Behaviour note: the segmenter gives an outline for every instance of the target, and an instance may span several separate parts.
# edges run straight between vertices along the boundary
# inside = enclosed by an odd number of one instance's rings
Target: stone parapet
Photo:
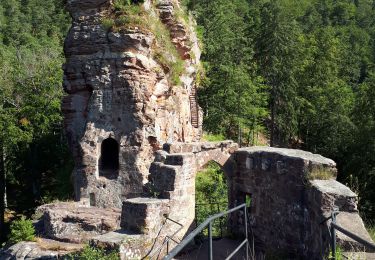
[[[236,167],[233,176],[229,177],[230,190],[230,208],[250,200],[249,213],[251,231],[263,252],[276,253],[288,259],[323,259],[329,252],[329,222],[321,223],[335,210],[339,210],[342,219],[352,219],[354,223],[358,223],[357,227],[361,227],[358,232],[367,234],[359,217],[357,207],[357,195],[344,185],[334,180],[337,173],[335,162],[322,156],[299,150],[264,147],[253,147],[240,149],[234,153],[233,158]],[[244,235],[243,224],[243,214],[234,214],[231,218],[229,223],[235,233]],[[317,180],[320,178],[328,178],[324,180]],[[338,222],[345,223],[338,218]],[[340,243],[345,240],[339,239]]]

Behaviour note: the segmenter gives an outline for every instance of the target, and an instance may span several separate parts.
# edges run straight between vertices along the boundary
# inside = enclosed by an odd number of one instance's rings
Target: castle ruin
[[[357,210],[357,196],[348,188],[332,179],[326,180],[310,180],[316,170],[329,172],[336,177],[336,164],[332,160],[305,151],[264,147],[240,148],[232,141],[210,143],[201,141],[202,131],[202,112],[196,101],[197,76],[199,72],[200,51],[192,19],[183,21],[176,14],[181,11],[178,0],[145,1],[143,7],[145,14],[166,27],[183,67],[177,81],[172,78],[172,69],[160,60],[159,44],[156,33],[139,25],[128,27],[109,28],[105,26],[104,20],[117,15],[113,0],[67,0],[67,7],[74,21],[65,42],[64,89],[67,93],[62,104],[66,132],[75,163],[73,177],[76,202],[68,202],[45,205],[37,210],[43,216],[39,223],[41,234],[49,239],[78,244],[88,242],[92,245],[120,249],[122,259],[142,259],[153,254],[168,236],[180,228],[168,219],[183,225],[175,237],[180,241],[194,228],[195,208],[195,175],[210,161],[216,161],[225,172],[229,188],[229,207],[235,207],[251,197],[252,203],[249,209],[252,234],[262,243],[262,250],[275,250],[285,253],[289,259],[322,259],[329,252],[329,235],[328,224],[321,222],[336,208],[342,212],[342,223],[353,223],[352,229],[368,236]],[[244,224],[240,213],[230,215],[228,224],[234,235],[243,236]],[[358,245],[344,237],[339,237],[343,244]],[[38,253],[43,254],[36,250],[28,252],[29,258]],[[43,253],[52,256],[53,252]],[[14,249],[9,255],[15,254]]]

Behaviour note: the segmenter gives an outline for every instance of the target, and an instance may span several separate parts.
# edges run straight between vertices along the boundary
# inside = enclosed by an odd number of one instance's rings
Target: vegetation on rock
[[[115,251],[107,252],[104,249],[91,247],[90,246],[86,246],[81,252],[69,255],[66,259],[72,259],[72,260],[76,259],[83,260],[116,260],[120,259],[119,254],[119,253]]]
[[[178,53],[176,48],[171,40],[170,32],[155,14],[150,10],[146,11],[142,5],[143,1],[117,0],[114,4],[114,10],[110,17],[106,17],[102,19],[102,24],[105,29],[117,32],[131,28],[136,28],[140,30],[151,32],[155,37],[155,44],[153,47],[153,57],[161,66],[165,72],[169,74],[170,81],[175,85],[181,84],[180,77],[184,69],[184,62]],[[178,13],[179,15],[182,11],[181,9]],[[153,7],[156,8],[156,3]],[[180,16],[175,19],[179,19]]]
[[[13,244],[23,241],[35,241],[35,230],[32,221],[27,219],[24,216],[20,219],[12,222],[11,227],[11,232],[9,237],[9,241],[12,245]]]

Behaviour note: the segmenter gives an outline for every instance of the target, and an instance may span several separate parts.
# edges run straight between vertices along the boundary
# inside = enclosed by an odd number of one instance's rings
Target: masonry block
[[[165,218],[169,213],[169,208],[168,206],[169,200],[164,199],[148,198],[136,198],[127,200],[123,203],[121,219],[121,229],[132,231],[139,234],[156,234],[160,228]]]

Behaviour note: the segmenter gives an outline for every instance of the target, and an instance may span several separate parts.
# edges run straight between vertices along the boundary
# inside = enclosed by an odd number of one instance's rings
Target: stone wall
[[[230,208],[244,203],[247,197],[251,199],[249,211],[249,230],[250,238],[254,240],[259,253],[273,254],[288,259],[323,259],[329,252],[330,235],[328,226],[330,221],[323,222],[335,209],[340,211],[338,224],[343,223],[344,228],[351,229],[349,222],[356,223],[357,228],[354,232],[371,241],[357,210],[357,196],[347,187],[335,180],[336,173],[335,162],[329,159],[305,151],[264,147],[241,148],[233,155],[236,166],[234,173],[229,177],[230,183]],[[229,224],[233,232],[240,235],[244,235],[244,217],[242,212],[231,215]],[[349,240],[339,236],[339,242],[343,245]],[[323,177],[332,176],[327,180],[311,180]],[[351,246],[355,245],[354,241],[348,241]]]
[[[62,108],[65,120],[65,128],[75,161],[74,178],[76,199],[100,207],[121,207],[123,200],[138,196],[143,192],[143,186],[147,181],[150,166],[154,158],[154,153],[165,143],[199,141],[201,134],[202,117],[200,112],[198,127],[194,127],[191,122],[192,118],[190,105],[191,93],[195,91],[195,78],[199,64],[200,54],[196,37],[192,25],[180,22],[174,15],[175,9],[179,9],[179,1],[158,1],[158,5],[152,1],[145,1],[144,8],[149,15],[160,16],[162,21],[171,33],[172,41],[185,65],[181,77],[181,84],[176,86],[169,79],[169,71],[155,59],[155,37],[152,31],[130,26],[117,31],[106,28],[102,21],[111,17],[114,12],[112,0],[67,0],[67,7],[73,19],[73,23],[65,42],[64,48],[66,59],[64,70],[64,89],[67,94],[63,101]],[[115,139],[119,148],[119,169],[101,172],[100,163],[102,142],[109,138]]]
[[[196,173],[210,161],[214,161],[218,163],[229,176],[234,166],[230,156],[239,146],[231,141],[224,141],[213,143],[192,143],[188,144],[180,143],[169,144],[164,146],[165,150],[158,151],[158,155],[152,164],[150,170],[149,182],[146,186],[149,190],[148,198],[136,198],[127,200],[123,203],[121,226],[124,230],[136,232],[138,234],[143,234],[146,241],[154,241],[159,246],[165,237],[173,234],[181,228],[179,232],[175,234],[174,239],[178,241],[183,239],[189,232],[195,228],[195,179]],[[123,247],[123,251],[127,252],[132,249],[132,244],[128,244],[126,248]],[[169,249],[171,249],[177,244],[171,243]],[[143,257],[151,252],[144,252]],[[174,222],[180,223],[180,226]],[[159,247],[155,246],[154,249]]]

